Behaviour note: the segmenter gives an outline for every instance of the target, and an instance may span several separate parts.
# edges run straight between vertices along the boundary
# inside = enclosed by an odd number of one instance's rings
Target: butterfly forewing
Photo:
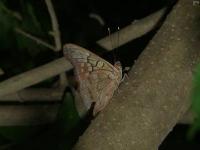
[[[92,103],[95,102],[95,104],[93,112],[94,115],[103,109],[107,104],[112,97],[120,82],[122,78],[122,71],[120,63],[118,62],[113,66],[108,62],[101,58],[95,54],[83,48],[73,44],[66,44],[64,47],[64,54],[69,61],[71,62],[75,69],[75,73],[77,80],[79,84],[79,91],[82,98],[85,104],[88,109],[90,108]]]

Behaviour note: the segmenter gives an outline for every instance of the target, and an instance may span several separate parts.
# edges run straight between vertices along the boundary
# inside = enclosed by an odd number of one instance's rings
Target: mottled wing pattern
[[[114,93],[114,92],[118,87],[122,78],[122,72],[121,65],[118,61],[114,66],[108,62],[101,58],[95,54],[83,48],[73,44],[66,44],[64,47],[64,54],[69,61],[71,62],[75,69],[76,77],[79,84],[79,88],[80,94],[85,104],[88,109],[90,108],[92,103],[95,102],[95,104],[93,112],[94,115],[100,111],[107,105],[109,101],[112,97]]]

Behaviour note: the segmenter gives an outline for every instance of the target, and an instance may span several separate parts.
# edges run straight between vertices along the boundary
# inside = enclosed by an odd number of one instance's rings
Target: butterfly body
[[[75,71],[75,75],[79,85],[78,86],[79,91],[82,98],[87,109],[90,109],[92,103],[95,103],[93,111],[93,115],[97,114],[99,112],[106,106],[113,95],[115,90],[117,89],[121,81],[122,77],[122,70],[120,62],[117,62],[113,65],[108,62],[95,54],[79,46],[72,44],[66,44],[64,47],[64,54],[69,61],[71,62],[74,67]]]

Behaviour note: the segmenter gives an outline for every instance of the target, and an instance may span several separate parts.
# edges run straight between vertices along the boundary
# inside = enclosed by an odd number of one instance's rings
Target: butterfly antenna
[[[116,48],[118,48],[119,44],[119,35],[120,27],[118,25],[117,30],[117,41]]]
[[[113,50],[114,59],[114,63],[117,61],[116,56],[116,51],[119,45],[119,34],[120,28],[118,25],[117,30],[117,38],[112,39],[111,35],[111,31],[109,27],[108,28],[108,32],[110,40],[111,49]]]
[[[111,31],[109,27],[107,28],[110,41],[111,49],[113,49],[113,44],[111,35]]]
[[[114,48],[113,41],[111,35],[111,31],[109,27],[108,26],[108,30],[107,28],[110,41],[111,49],[112,51]],[[114,64],[115,62],[115,57],[114,59]],[[113,52],[114,52],[114,51],[113,50]]]
[[[115,53],[116,55],[116,51],[119,45],[119,33],[120,29],[118,25],[117,30],[117,39],[115,41],[115,48],[113,49],[114,55],[114,60],[116,63],[117,59]]]

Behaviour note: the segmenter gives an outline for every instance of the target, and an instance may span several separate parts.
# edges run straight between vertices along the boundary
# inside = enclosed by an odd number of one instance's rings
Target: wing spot
[[[97,65],[97,61],[95,60],[88,59],[88,61],[92,66],[96,66]]]
[[[91,72],[93,71],[93,68],[90,66],[88,66],[88,71]]]
[[[105,65],[104,64],[102,61],[98,61],[97,63],[97,67],[100,68],[101,68]]]
[[[87,63],[87,67],[92,67],[91,64]]]

